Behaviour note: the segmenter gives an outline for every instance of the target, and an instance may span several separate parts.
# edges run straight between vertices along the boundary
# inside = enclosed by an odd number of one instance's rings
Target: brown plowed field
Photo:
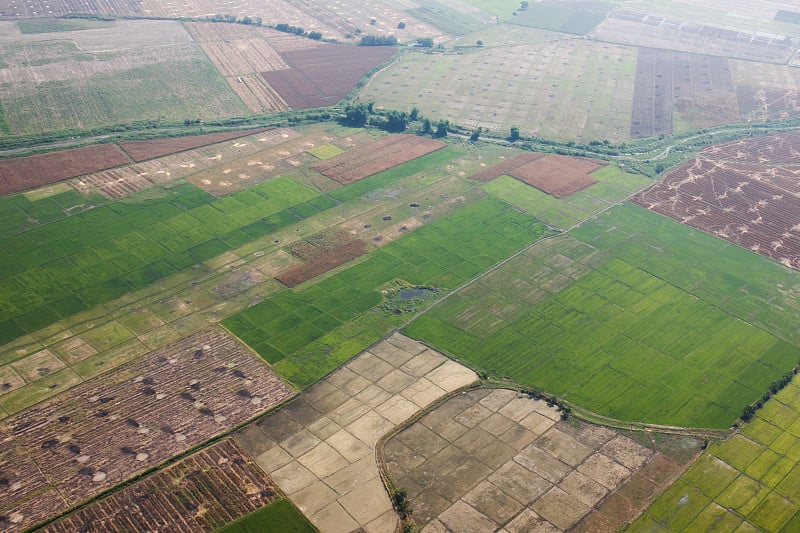
[[[168,468],[150,476],[47,527],[43,531],[56,533],[130,531],[141,529],[145,524],[148,530],[175,533],[193,533],[197,531],[212,531],[268,504],[276,499],[276,488],[272,481],[240,448],[233,440],[227,439],[186,458]]]
[[[0,161],[0,195],[14,193],[54,183],[78,176],[92,173],[129,163],[129,158],[114,144],[99,144],[86,147],[67,150],[21,158],[17,158]]]
[[[511,170],[509,175],[548,194],[560,199],[583,189],[598,182],[589,174],[602,166],[600,162],[589,159],[550,154]]]
[[[6,519],[5,528],[15,531],[29,527],[59,511],[63,511],[240,423],[289,398],[294,393],[257,358],[229,335],[219,329],[195,334],[74,388],[58,397],[9,419],[0,432],[0,515]]]
[[[250,129],[252,130],[235,131],[161,139],[121,142],[117,144],[135,161],[139,162],[164,156],[179,152],[226,141],[258,133],[264,131],[263,129]]]
[[[701,155],[670,172],[663,181],[636,195],[632,201],[639,205],[773,259],[791,268],[800,269],[800,204],[798,180],[800,168],[714,160]],[[732,143],[728,143],[724,149],[714,153],[719,157],[731,155]]]
[[[72,13],[95,14],[102,14],[122,16],[134,16],[143,14],[141,6],[143,0],[93,0],[89,1],[77,0],[30,0],[26,1],[12,0],[0,0],[0,18],[28,18],[49,16],[56,17]]]
[[[746,85],[741,85],[737,87],[738,103],[742,116],[747,119],[756,120],[779,119],[800,116],[800,91],[795,89],[755,87]]]
[[[388,136],[311,166],[311,168],[340,183],[346,184],[356,181],[443,148],[446,144],[437,140],[406,134],[397,134]]]
[[[631,137],[640,138],[673,132],[673,115],[676,110],[683,120],[698,128],[731,123],[740,121],[735,87],[732,81],[730,67],[727,58],[675,52],[670,50],[643,49],[638,54],[631,127]]]
[[[286,102],[293,109],[313,108],[333,104],[341,100],[369,70],[389,59],[395,52],[395,47],[358,47],[341,44],[331,44],[315,48],[284,51],[283,56],[293,70],[276,70],[263,72],[262,76]]]
[[[339,266],[366,253],[366,242],[357,240],[345,245],[339,246],[325,250],[325,252],[302,264],[296,266],[282,273],[274,278],[289,287],[293,287]]]
[[[508,174],[515,169],[532,162],[544,156],[542,153],[523,153],[513,158],[498,164],[494,165],[471,176],[472,179],[482,182],[486,182],[504,175]]]
[[[774,135],[764,135],[716,145],[707,148],[702,151],[701,155],[708,158],[724,160],[745,161],[760,164],[767,164],[771,165],[800,163],[800,132],[792,132]]]

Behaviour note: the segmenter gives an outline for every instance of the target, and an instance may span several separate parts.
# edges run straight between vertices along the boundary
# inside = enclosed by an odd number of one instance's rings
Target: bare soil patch
[[[384,137],[368,144],[356,148],[334,157],[311,166],[312,169],[340,183],[346,184],[356,181],[443,148],[446,144],[440,141],[408,134],[398,134]]]
[[[166,469],[154,474],[47,527],[42,531],[70,533],[77,531],[92,532],[122,531],[129,530],[133,524],[147,524],[148,528],[165,532],[184,533],[215,530],[274,501],[277,495],[277,489],[272,481],[232,439],[227,439],[188,457]]]
[[[595,160],[550,154],[509,171],[509,175],[548,194],[560,199],[583,189],[598,182],[589,174],[605,164]]]
[[[130,162],[124,153],[114,144],[100,144],[28,157],[4,160],[0,161],[0,194],[10,194],[54,183],[71,178],[126,164]]]
[[[509,390],[479,389],[451,398],[387,441],[383,453],[394,486],[408,489],[415,521],[419,527],[437,531],[466,531],[478,523],[480,531],[503,529],[509,531],[614,531],[642,512],[683,470],[684,464],[664,475],[651,475],[665,465],[678,464],[662,454],[612,430],[575,421],[561,421],[559,412],[545,403]]]
[[[193,335],[76,387],[53,400],[26,411],[8,420],[2,429],[0,447],[0,477],[7,482],[0,485],[0,514],[12,518],[12,530],[21,530],[87,499],[261,412],[293,395],[291,390],[257,358],[229,335],[220,330],[210,330]]]
[[[135,161],[139,162],[217,143],[263,132],[262,128],[241,131],[225,132],[172,138],[121,142],[117,144]]]

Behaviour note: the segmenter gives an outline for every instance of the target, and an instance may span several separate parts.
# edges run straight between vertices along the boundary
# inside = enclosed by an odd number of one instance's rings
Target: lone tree
[[[423,122],[423,126],[421,132],[423,134],[431,134],[433,130],[432,129],[431,121],[430,120],[426,118]]]
[[[405,22],[402,21],[398,23],[397,28],[400,29],[405,29],[406,25]]]
[[[471,142],[475,142],[479,139],[481,131],[481,130],[480,126],[474,130],[470,136],[470,140]]]
[[[444,120],[440,120],[436,125],[436,130],[433,137],[438,138],[442,138],[447,136],[448,132],[449,122]]]
[[[510,129],[510,134],[508,138],[508,141],[513,142],[519,140],[520,136],[518,127],[514,126],[513,125]]]

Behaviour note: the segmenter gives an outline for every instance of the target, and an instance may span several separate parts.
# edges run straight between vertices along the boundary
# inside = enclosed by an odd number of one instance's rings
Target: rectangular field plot
[[[413,135],[400,134],[388,136],[313,165],[310,167],[340,183],[347,184],[394,167],[445,147],[443,142]]]
[[[764,165],[747,162],[742,163],[698,157],[693,161],[682,165],[670,172],[662,182],[636,195],[633,200],[636,204],[716,236],[774,260],[790,268],[800,270],[800,201],[797,197],[798,187],[794,168],[790,166]],[[733,147],[720,148],[719,154],[713,157],[721,157]]]
[[[0,100],[11,133],[24,134],[76,128],[91,128],[131,122],[145,118],[178,121],[191,117],[201,119],[240,116],[248,110],[231,89],[200,47],[177,21],[115,21],[112,27],[57,34],[40,34],[22,43],[0,44],[0,63],[14,71],[14,76],[4,76],[0,88]],[[162,46],[151,46],[156,41]],[[114,43],[113,53],[109,44]]]
[[[761,32],[750,29],[736,29],[721,27],[718,17],[709,18],[707,24],[701,22],[682,20],[681,15],[673,16],[661,16],[640,12],[618,10],[612,13],[591,32],[590,36],[600,40],[641,47],[668,49],[699,54],[711,54],[719,56],[762,62],[782,63],[788,60],[794,48],[790,39],[766,30]],[[766,20],[763,11],[764,3],[758,3],[758,16]],[[729,6],[725,6],[725,10],[730,14]],[[741,19],[733,23],[741,25]],[[692,11],[697,12],[696,4]]]
[[[800,345],[800,334],[795,326],[800,320],[800,278],[796,272],[727,242],[631,204],[623,204],[590,220],[574,230],[572,235],[591,245],[611,253],[617,257],[705,301],[713,303],[722,310],[795,345]]]
[[[674,52],[670,50],[649,49],[641,48],[638,55],[631,127],[631,137],[639,138],[711,126],[738,122],[740,119],[735,87],[731,78],[731,69],[727,58]]]
[[[348,350],[371,343],[382,335],[389,322],[381,318],[381,314],[362,315],[383,302],[379,289],[397,278],[413,286],[453,289],[512,253],[547,234],[550,230],[534,218],[517,212],[501,201],[491,198],[483,198],[386,245],[371,252],[367,259],[302,291],[290,291],[280,294],[225,320],[223,324],[297,384],[310,384],[343,361],[329,354],[344,347]],[[315,341],[331,335],[340,339],[338,343],[308,348]],[[359,350],[346,352],[352,356]],[[372,340],[364,344],[359,344],[368,338]]]
[[[800,388],[796,379],[758,410],[753,420],[742,427],[739,433],[720,443],[710,446],[701,458],[685,472],[676,484],[677,489],[669,490],[656,500],[628,530],[636,533],[653,530],[653,522],[664,531],[708,531],[711,524],[732,531],[740,522],[744,521],[741,531],[796,531],[800,514],[800,468],[796,465],[800,458],[797,425],[789,425],[787,430],[775,425],[771,421],[778,420],[787,425],[800,417]],[[680,503],[687,494],[691,497],[695,494],[699,495],[690,513],[681,509]]]
[[[0,344],[12,340],[17,331],[33,331],[74,313],[128,293],[194,264],[210,259],[242,244],[326,210],[336,204],[334,200],[288,178],[280,177],[218,200],[187,183],[170,189],[163,198],[132,203],[117,202],[98,207],[22,234],[0,239],[0,323],[5,325],[0,332]]]
[[[764,330],[749,323],[755,317],[738,311],[764,305],[779,306],[759,300],[767,292],[783,304],[796,306],[790,293],[782,296],[768,275],[763,283],[747,278],[747,283],[735,284],[746,262],[738,262],[740,250],[695,242],[683,227],[660,228],[646,211],[630,206],[616,208],[572,231],[575,237],[539,244],[416,319],[404,331],[492,373],[557,394],[581,406],[617,419],[685,426],[727,428],[747,404],[759,397],[771,382],[800,360],[800,348],[783,339],[796,334],[784,317],[786,328],[777,327],[771,317],[764,321]],[[694,262],[713,255],[705,264],[718,264],[722,271],[711,277]],[[760,268],[770,273],[771,265],[759,258]],[[792,275],[778,270],[787,282]],[[747,286],[751,294],[737,289]]]
[[[84,508],[46,527],[43,531],[50,533],[84,531],[120,531],[129,528],[131,524],[170,525],[168,531],[189,533],[214,530],[281,499],[273,482],[233,440],[227,439],[186,458],[177,463]],[[180,513],[182,519],[177,521],[174,513]]]
[[[73,177],[91,173],[126,164],[130,161],[114,144],[101,144],[23,158],[12,159],[0,162],[0,195],[5,195],[55,183]]]
[[[629,138],[636,68],[636,49],[597,42],[542,38],[540,42],[507,42],[502,34],[487,38],[487,47],[455,55],[411,53],[404,55],[377,75],[363,92],[362,98],[390,109],[410,109],[417,105],[423,115],[448,120],[466,127],[481,127],[505,135],[513,125],[524,135],[534,135],[565,140],[570,139],[622,141]]]
[[[292,396],[294,392],[230,335],[218,330],[211,330],[193,335],[74,388],[55,399],[7,420],[4,439],[0,447],[0,464],[7,483],[0,486],[1,511],[6,517],[22,516],[12,527],[22,529],[79,503],[137,474],[254,416]]]
[[[625,198],[650,184],[650,180],[640,174],[628,174],[612,164],[591,173],[591,177],[597,180],[595,184],[583,190],[572,194],[566,198],[558,199],[507,176],[503,176],[482,185],[483,190],[515,206],[553,226],[565,229]]]

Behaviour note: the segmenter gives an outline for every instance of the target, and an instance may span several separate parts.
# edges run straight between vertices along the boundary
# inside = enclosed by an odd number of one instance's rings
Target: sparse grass
[[[386,108],[409,110],[416,105],[423,115],[434,120],[445,119],[467,128],[481,127],[506,136],[511,126],[517,126],[522,134],[562,140],[601,140],[622,141],[629,138],[636,59],[633,49],[588,41],[567,40],[538,43],[509,43],[496,33],[491,46],[459,55],[432,55],[414,52],[403,55],[397,62],[374,78],[361,96],[362,101],[373,101]]]

